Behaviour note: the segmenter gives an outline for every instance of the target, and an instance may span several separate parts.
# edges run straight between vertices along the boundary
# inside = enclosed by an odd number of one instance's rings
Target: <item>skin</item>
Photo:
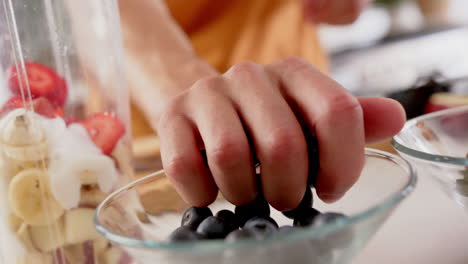
[[[133,97],[159,134],[161,142],[161,155],[164,168],[170,180],[185,201],[194,206],[206,206],[214,201],[219,191],[233,204],[240,205],[253,201],[258,192],[254,177],[253,154],[257,155],[262,167],[261,186],[266,199],[278,210],[287,210],[295,208],[301,200],[305,190],[308,168],[306,142],[303,127],[315,132],[319,141],[320,162],[321,166],[317,182],[317,192],[322,201],[331,202],[340,199],[357,180],[364,164],[364,144],[383,140],[396,134],[402,127],[405,121],[404,109],[395,101],[383,98],[357,98],[348,93],[346,89],[300,58],[289,58],[267,65],[259,65],[252,62],[246,62],[235,65],[224,73],[218,73],[195,55],[188,40],[158,1],[140,1],[120,0],[121,14],[127,51],[134,59],[129,60],[129,71],[139,71],[138,78],[130,78]],[[354,21],[368,0],[303,0],[304,14],[314,23],[346,24]],[[206,148],[209,169],[205,167],[199,151]],[[154,35],[166,37],[150,40],[146,33],[151,31]],[[151,23],[141,18],[151,16]],[[155,89],[146,89],[151,82]]]

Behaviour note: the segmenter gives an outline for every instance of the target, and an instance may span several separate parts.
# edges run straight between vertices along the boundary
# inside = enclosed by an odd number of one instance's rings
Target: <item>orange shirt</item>
[[[222,73],[232,65],[247,60],[262,64],[266,64],[288,56],[300,56],[326,72],[327,66],[327,60],[320,46],[316,31],[316,27],[305,20],[302,14],[301,1],[297,0],[170,0],[165,0],[173,16],[189,36],[197,53]]]
[[[244,61],[252,61],[262,64],[266,64],[290,56],[298,56],[307,60],[323,71],[327,72],[327,59],[320,46],[317,34],[316,26],[305,21],[300,0],[165,0],[173,17],[188,35],[197,54],[204,59],[220,72],[225,72],[231,65]],[[132,106],[133,133],[136,137],[153,133],[139,109]]]

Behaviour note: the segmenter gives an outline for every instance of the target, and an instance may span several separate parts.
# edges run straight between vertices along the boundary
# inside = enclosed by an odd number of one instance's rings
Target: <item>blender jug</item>
[[[129,96],[125,81],[122,59],[123,55],[117,4],[115,0],[0,0],[0,194],[0,252],[2,263],[48,264],[101,263],[131,263],[130,258],[96,233],[93,219],[96,206],[111,192],[132,178]]]

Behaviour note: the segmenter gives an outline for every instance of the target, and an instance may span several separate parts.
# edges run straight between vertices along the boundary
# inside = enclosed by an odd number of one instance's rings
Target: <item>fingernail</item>
[[[324,202],[328,203],[332,203],[337,201],[343,197],[344,195],[345,194],[331,193],[333,194],[323,193],[318,193],[318,195]]]

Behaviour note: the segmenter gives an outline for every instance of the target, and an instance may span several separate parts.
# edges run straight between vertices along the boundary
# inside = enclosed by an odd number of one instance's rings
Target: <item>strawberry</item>
[[[32,101],[32,106],[35,112],[45,117],[51,118],[55,118],[56,116],[60,116],[61,108],[55,108],[47,99],[43,97],[39,97]],[[14,96],[8,100],[0,110],[0,115],[5,114],[15,109],[19,108],[23,108],[29,105],[29,100],[23,101],[21,97],[17,96]],[[63,116],[63,111],[62,114]]]
[[[25,65],[27,75],[26,78],[17,72],[17,66],[12,66],[10,70],[9,84],[9,88],[14,95],[21,96],[21,89],[27,89],[27,82],[29,85],[30,91],[32,98],[45,97],[56,107],[63,107],[68,93],[66,83],[64,79],[60,77],[57,73],[48,67],[38,63],[26,62]],[[25,96],[29,96],[26,93]]]
[[[21,97],[17,96],[13,96],[7,101],[5,103],[0,110],[0,115],[3,115],[13,110],[18,108],[22,108],[24,105]]]
[[[125,128],[123,124],[115,115],[108,113],[95,113],[80,123],[87,129],[88,133],[95,144],[101,149],[104,154],[109,155],[113,150],[118,141],[122,136],[125,132]]]
[[[49,118],[55,118],[57,115],[57,110],[47,99],[43,97],[40,97],[33,100],[33,108],[36,113]]]

